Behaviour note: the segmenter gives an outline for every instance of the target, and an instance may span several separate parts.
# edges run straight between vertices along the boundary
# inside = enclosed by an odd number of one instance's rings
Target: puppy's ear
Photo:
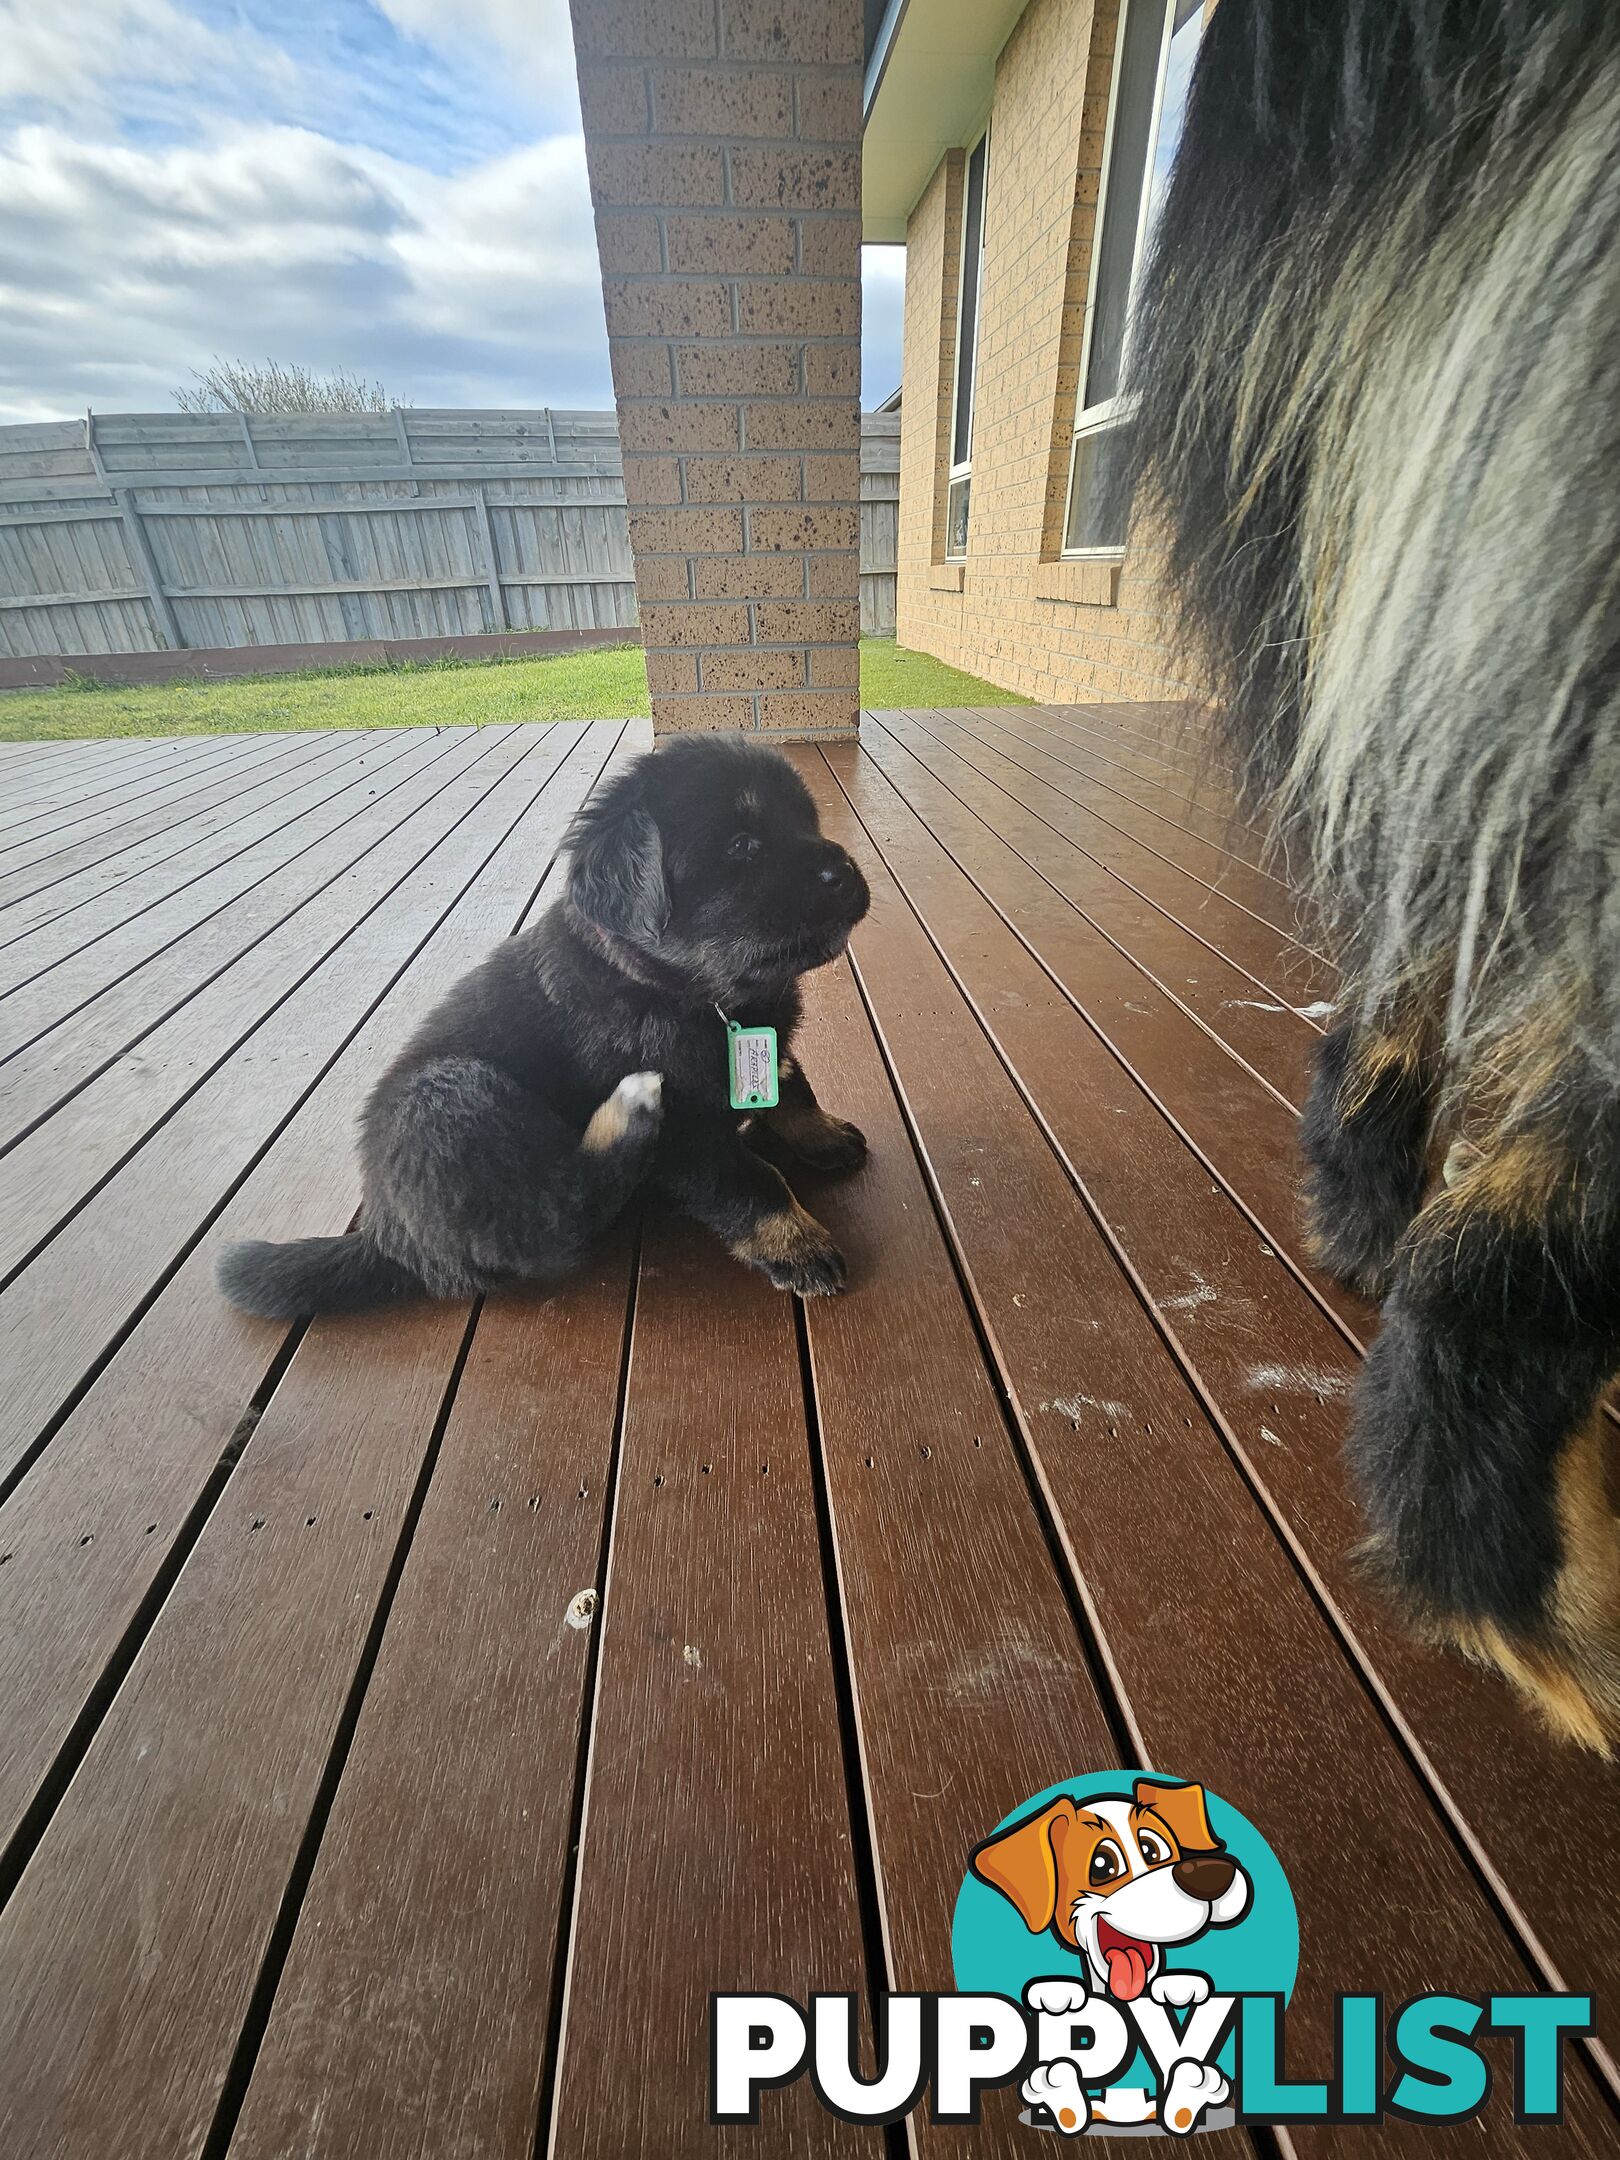
[[[1133,1784],[1133,1798],[1137,1807],[1152,1809],[1171,1831],[1177,1846],[1184,1855],[1223,1850],[1222,1842],[1216,1835],[1209,1819],[1204,1788],[1198,1783],[1175,1785],[1139,1777]]]
[[[1035,1816],[988,1840],[974,1851],[971,1860],[972,1872],[1011,1901],[1031,1933],[1042,1933],[1052,1925],[1061,1904],[1060,1873],[1062,1846],[1077,1817],[1072,1800],[1063,1796]]]
[[[582,914],[605,930],[640,945],[656,945],[667,925],[670,903],[659,830],[647,813],[633,806],[614,803],[611,798],[599,807],[589,803],[576,821],[572,839],[568,894]]]

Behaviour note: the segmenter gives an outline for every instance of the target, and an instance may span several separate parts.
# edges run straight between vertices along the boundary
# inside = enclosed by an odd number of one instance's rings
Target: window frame
[[[945,532],[942,561],[953,563],[966,562],[968,553],[966,535],[959,550],[953,550],[951,542],[951,498],[960,482],[971,481],[974,420],[979,383],[976,351],[982,317],[982,295],[984,271],[984,235],[987,222],[991,123],[988,119],[966,148],[963,167],[962,230],[958,256],[952,390],[945,485]],[[969,233],[968,216],[972,163],[982,148],[984,155],[979,207],[973,323],[973,361],[970,404],[967,416],[967,455],[958,462],[954,456],[958,425],[964,340],[962,334]]]
[[[1137,400],[1124,390],[1092,407],[1084,403],[1090,370],[1104,227],[1108,211],[1109,186],[1128,11],[1144,0],[1121,0],[1116,26],[1099,187],[1090,254],[1081,355],[1069,452],[1060,559],[1118,561],[1125,554],[1125,542],[1070,547],[1067,538],[1073,516],[1076,467],[1083,443],[1129,417]],[[1130,319],[1143,268],[1144,248],[1172,41],[1176,30],[1176,0],[1163,0],[1164,15],[1147,140],[1147,148],[1125,306],[1125,331],[1119,360],[1122,382],[1129,353]]]

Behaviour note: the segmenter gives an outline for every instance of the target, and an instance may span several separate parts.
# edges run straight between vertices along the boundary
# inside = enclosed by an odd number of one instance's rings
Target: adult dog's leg
[[[1307,1164],[1306,1197],[1308,1231],[1313,1252],[1326,1271],[1368,1297],[1382,1296],[1389,1284],[1397,1246],[1422,1204],[1438,1074],[1428,1031],[1416,1014],[1401,1025],[1375,1031],[1342,1022],[1325,1035],[1302,1122],[1301,1137]]]
[[[778,1104],[757,1120],[794,1158],[819,1171],[854,1170],[865,1161],[867,1150],[864,1136],[854,1124],[832,1117],[820,1105],[797,1059],[783,1058],[780,1068]]]
[[[1422,1212],[1400,1252],[1395,1284],[1354,1405],[1349,1453],[1374,1525],[1368,1553],[1418,1621],[1461,1649],[1504,1670],[1558,1730],[1604,1751],[1620,1734],[1620,1526],[1605,1493],[1604,1458],[1609,1437],[1598,1398],[1620,1361],[1620,1197],[1613,1142],[1575,1151],[1550,1131],[1522,1129],[1496,1142]]]
[[[806,1296],[837,1292],[846,1280],[845,1262],[829,1232],[797,1202],[780,1173],[745,1146],[733,1126],[694,1120],[671,1133],[659,1170],[659,1182],[681,1211],[706,1224],[719,1235],[736,1258],[763,1271],[776,1287]]]

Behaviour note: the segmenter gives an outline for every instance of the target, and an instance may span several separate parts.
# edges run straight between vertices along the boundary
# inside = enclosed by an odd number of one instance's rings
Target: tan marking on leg
[[[584,1151],[594,1153],[606,1151],[623,1139],[628,1127],[628,1108],[615,1094],[604,1101],[593,1114],[582,1137],[581,1146]]]
[[[1620,1734],[1620,1523],[1609,1502],[1604,1468],[1610,1430],[1600,1409],[1568,1444],[1555,1469],[1555,1502],[1565,1550],[1549,1599],[1547,1632],[1537,1639],[1519,1638],[1495,1622],[1444,1621],[1421,1630],[1506,1677],[1553,1733],[1609,1757]]]
[[[735,1257],[753,1265],[784,1266],[803,1258],[823,1257],[834,1245],[826,1229],[790,1196],[787,1207],[762,1217],[751,1230],[733,1243],[730,1248]]]
[[[1402,1010],[1387,1028],[1371,1030],[1359,1040],[1334,1100],[1339,1120],[1348,1122],[1366,1109],[1380,1086],[1390,1077],[1412,1078],[1434,1063],[1438,1041],[1436,1017],[1427,1005],[1416,1004]]]
[[[1454,1222],[1459,1229],[1467,1217],[1483,1215],[1507,1228],[1523,1231],[1539,1230],[1558,1214],[1566,1218],[1580,1205],[1579,1165],[1548,1135],[1537,1131],[1522,1131],[1504,1138],[1486,1140],[1435,1200],[1430,1212],[1437,1223]]]
[[[622,1141],[628,1131],[633,1110],[655,1108],[661,1098],[661,1079],[657,1074],[638,1073],[627,1076],[599,1106],[588,1122],[580,1143],[584,1152],[604,1153]]]
[[[1432,1631],[1466,1658],[1502,1674],[1556,1736],[1583,1745],[1606,1757],[1612,1752],[1604,1723],[1579,1679],[1567,1665],[1560,1650],[1518,1641],[1495,1623],[1452,1622]]]

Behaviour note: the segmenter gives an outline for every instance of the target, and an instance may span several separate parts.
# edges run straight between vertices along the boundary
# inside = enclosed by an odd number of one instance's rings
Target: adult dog
[[[1518,1682],[1559,1729],[1602,1749],[1620,1732],[1620,1536],[1605,1490],[1603,1388],[1620,1363],[1620,408],[1620,20],[1610,0],[1224,0],[1213,10],[1136,323],[1138,506],[1163,524],[1178,624],[1255,795],[1266,799],[1335,936],[1346,979],[1304,1124],[1313,1230],[1326,1267],[1388,1302],[1355,1404],[1349,1445],[1382,1571],[1419,1621]]]
[[[589,800],[574,824],[565,893],[533,928],[499,946],[431,1015],[374,1089],[362,1118],[363,1206],[357,1230],[343,1236],[234,1244],[220,1256],[219,1284],[245,1310],[274,1318],[361,1308],[412,1294],[465,1297],[511,1281],[564,1274],[650,1174],[680,1209],[716,1229],[734,1254],[786,1290],[808,1295],[839,1290],[846,1270],[833,1240],[744,1136],[749,1114],[732,1108],[727,1023],[773,1027],[785,1053],[800,1017],[799,976],[837,956],[869,902],[863,877],[844,851],[821,837],[810,793],[781,753],[727,739],[682,739],[639,759]],[[778,1103],[752,1116],[793,1157],[822,1169],[854,1168],[865,1156],[857,1128],[825,1115],[797,1062],[782,1057]]]

